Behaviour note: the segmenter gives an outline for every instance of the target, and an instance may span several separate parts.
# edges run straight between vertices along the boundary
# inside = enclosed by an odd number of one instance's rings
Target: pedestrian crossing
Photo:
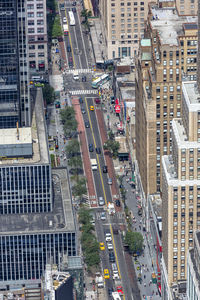
[[[94,94],[98,94],[98,90],[93,89],[91,90],[72,90],[68,92],[72,95],[83,95]]]
[[[92,69],[65,69],[64,72],[66,74],[74,74],[72,73],[77,72],[81,74],[82,73],[92,73],[95,71]]]

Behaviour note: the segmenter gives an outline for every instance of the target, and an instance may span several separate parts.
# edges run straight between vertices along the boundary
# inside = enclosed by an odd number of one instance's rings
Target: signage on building
[[[120,105],[118,104],[116,104],[115,107],[115,111],[116,113],[120,113],[121,109]]]

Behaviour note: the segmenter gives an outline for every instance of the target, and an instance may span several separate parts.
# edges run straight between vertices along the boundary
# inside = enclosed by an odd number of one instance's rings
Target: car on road
[[[101,154],[101,150],[98,146],[96,149],[96,153],[99,154]]]
[[[94,111],[94,106],[90,106],[90,111]]]
[[[110,242],[108,242],[107,245],[108,250],[113,250],[113,244]]]
[[[101,195],[98,199],[99,206],[101,206],[105,205],[105,201],[103,197]]]
[[[106,219],[106,213],[105,212],[101,212],[101,216],[100,217],[102,221],[105,221]]]
[[[89,152],[93,152],[94,151],[93,144],[89,144]]]
[[[100,98],[95,98],[95,102],[96,104],[100,104],[101,102]]]
[[[119,207],[121,206],[120,200],[118,198],[115,202],[116,206]]]
[[[73,63],[71,62],[69,62],[69,67],[72,68],[73,68]]]
[[[83,104],[83,100],[80,96],[79,101],[80,102],[78,103]]]
[[[116,288],[118,293],[121,295],[123,295],[124,294],[123,289],[123,287],[121,286],[117,286]]]
[[[99,244],[100,250],[103,250],[101,251],[105,250],[105,246],[103,242],[100,242]]]
[[[112,290],[114,289],[109,287],[108,289],[108,293],[109,297],[111,297],[114,290]]]
[[[108,269],[104,269],[104,277],[105,279],[109,279],[110,278],[109,271]]]
[[[65,5],[66,4],[62,3],[60,5],[60,10],[65,10]]]
[[[103,173],[107,173],[108,171],[108,170],[107,166],[103,166]]]
[[[69,57],[69,62],[73,62],[73,58],[71,57]]]
[[[67,18],[65,17],[63,17],[63,23],[67,23]]]
[[[86,128],[90,128],[90,124],[89,121],[85,121],[85,126]]]
[[[82,82],[86,82],[87,80],[86,76],[82,76]]]
[[[112,185],[112,178],[108,178],[107,183],[110,185]]]
[[[82,114],[85,114],[86,112],[83,106],[81,109]]]
[[[67,47],[67,52],[71,52],[71,46],[69,44]]]
[[[75,1],[71,4],[74,6],[76,6],[76,1]]]
[[[114,252],[109,252],[109,260],[112,264],[113,263],[115,262],[115,257]]]
[[[111,233],[107,233],[106,232],[105,237],[106,242],[111,242],[112,240],[112,238]]]
[[[76,13],[76,8],[74,6],[72,9],[72,12]]]

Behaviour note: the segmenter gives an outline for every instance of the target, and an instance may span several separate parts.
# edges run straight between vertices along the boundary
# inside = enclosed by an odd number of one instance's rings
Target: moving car
[[[67,18],[65,17],[63,17],[63,23],[67,23]]]
[[[67,52],[71,52],[71,46],[69,44],[67,47]]]
[[[105,205],[105,201],[103,197],[101,195],[98,199],[99,205],[101,206]]]
[[[112,185],[112,178],[108,178],[108,181],[107,181],[109,185]]]
[[[121,295],[123,295],[124,294],[123,289],[123,287],[121,286],[117,286],[116,288],[118,293]]]
[[[106,242],[111,242],[112,240],[112,238],[111,233],[107,233],[106,232],[105,237]]]
[[[96,149],[96,153],[99,154],[101,154],[101,150],[98,146]]]
[[[109,271],[108,269],[104,269],[104,277],[105,279],[109,279],[110,278]]]
[[[108,242],[107,245],[108,250],[113,250],[113,246],[111,242]]]
[[[103,173],[107,173],[108,171],[107,166],[103,166]]]
[[[103,250],[101,251],[105,250],[105,246],[103,242],[100,242],[99,244],[100,250]]]
[[[80,96],[79,101],[79,103],[82,104],[83,102],[83,100]]]
[[[76,12],[76,8],[74,7],[73,6],[72,10],[75,14]]]
[[[101,212],[101,217],[100,217],[102,221],[105,221],[106,219],[106,213],[105,212]]]
[[[93,146],[93,144],[89,144],[89,152],[93,152],[94,151]]]
[[[90,106],[90,111],[94,111],[94,106]]]
[[[90,128],[90,124],[89,121],[85,121],[85,126],[86,128]]]
[[[108,290],[108,295],[111,297],[114,290],[112,290],[114,289],[109,287]]]
[[[109,260],[112,264],[113,263],[115,262],[115,257],[114,252],[109,252]]]
[[[86,76],[82,76],[82,82],[86,82],[87,80]]]

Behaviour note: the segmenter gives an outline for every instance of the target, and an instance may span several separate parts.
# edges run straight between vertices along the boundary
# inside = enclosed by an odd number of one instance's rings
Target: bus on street
[[[72,11],[69,11],[69,23],[72,27],[73,26],[75,25],[75,21],[74,14]]]
[[[110,76],[107,74],[103,74],[103,75],[99,77],[92,82],[92,88],[96,88],[95,89],[99,88],[99,86],[103,84],[109,80],[110,80]]]

